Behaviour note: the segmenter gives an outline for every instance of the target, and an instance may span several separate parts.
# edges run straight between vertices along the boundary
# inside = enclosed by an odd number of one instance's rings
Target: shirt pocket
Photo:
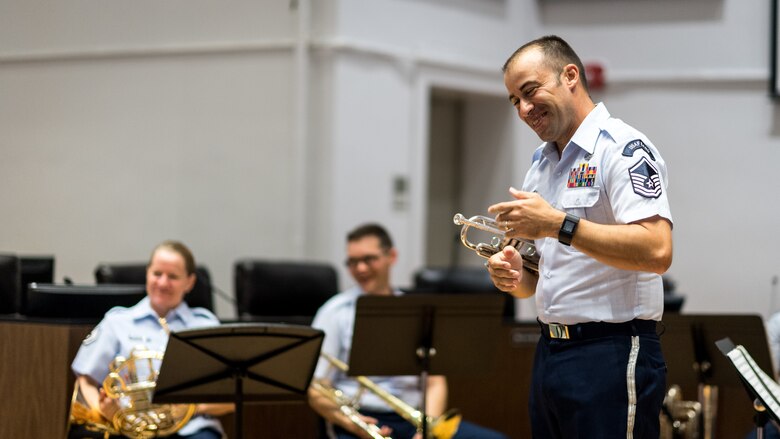
[[[597,187],[589,187],[587,188],[567,188],[563,193],[561,197],[561,207],[568,213],[593,221],[603,223],[605,219],[603,204],[601,197],[601,190]]]

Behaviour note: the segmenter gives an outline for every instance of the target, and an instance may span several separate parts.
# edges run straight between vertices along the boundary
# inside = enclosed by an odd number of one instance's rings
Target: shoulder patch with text
[[[89,345],[96,341],[100,333],[100,326],[97,326],[83,339],[82,344],[85,346]]]
[[[639,195],[646,198],[658,198],[662,192],[659,173],[647,159],[646,157],[642,157],[636,164],[629,169],[629,174],[634,192]]]
[[[645,151],[652,160],[656,162],[655,158],[650,149],[642,140],[638,139],[630,142],[625,146],[622,155],[628,157],[632,157],[637,150],[641,150]]]

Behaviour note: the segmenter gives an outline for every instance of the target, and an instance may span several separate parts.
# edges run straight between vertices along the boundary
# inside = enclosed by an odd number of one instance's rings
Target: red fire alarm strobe
[[[594,62],[584,63],[585,73],[587,80],[590,91],[600,90],[605,87],[605,74],[603,65],[600,63]]]

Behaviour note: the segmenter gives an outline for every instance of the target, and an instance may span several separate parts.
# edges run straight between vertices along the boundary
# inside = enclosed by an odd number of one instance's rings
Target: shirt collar
[[[354,293],[355,297],[362,295],[366,295],[368,294],[359,287],[361,286],[355,285],[354,288]],[[391,288],[392,290],[392,295],[395,296],[400,296],[404,294],[405,293],[401,290],[396,288]]]
[[[570,141],[570,144],[575,144],[589,154],[594,154],[596,143],[600,135],[602,123],[610,118],[610,114],[603,103],[598,103],[585,118],[578,128]]]
[[[131,315],[134,320],[141,320],[145,318],[152,318],[159,321],[159,317],[156,312],[152,309],[149,297],[145,296],[141,301],[131,308]],[[188,306],[184,300],[177,307],[170,311],[165,317],[168,322],[178,319],[182,320],[184,322],[191,320],[193,316],[191,309]]]

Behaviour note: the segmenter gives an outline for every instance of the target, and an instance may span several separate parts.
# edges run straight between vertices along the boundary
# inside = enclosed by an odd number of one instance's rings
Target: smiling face
[[[183,256],[172,249],[167,247],[160,247],[154,253],[147,269],[146,282],[147,295],[149,296],[152,307],[160,317],[165,317],[169,311],[181,304],[185,295],[193,288],[196,278],[195,274],[187,272],[185,260]]]
[[[394,248],[386,249],[382,248],[379,237],[369,235],[355,240],[347,241],[347,266],[352,276],[365,293],[371,295],[390,295],[392,292],[390,284],[390,269],[396,260],[396,252]]]
[[[547,142],[555,142],[560,152],[571,138],[581,122],[576,115],[574,90],[579,77],[579,70],[572,64],[565,65],[561,71],[555,71],[545,60],[540,48],[530,47],[515,57],[506,68],[504,79],[510,101],[516,109],[520,118],[537,133],[540,139]]]

